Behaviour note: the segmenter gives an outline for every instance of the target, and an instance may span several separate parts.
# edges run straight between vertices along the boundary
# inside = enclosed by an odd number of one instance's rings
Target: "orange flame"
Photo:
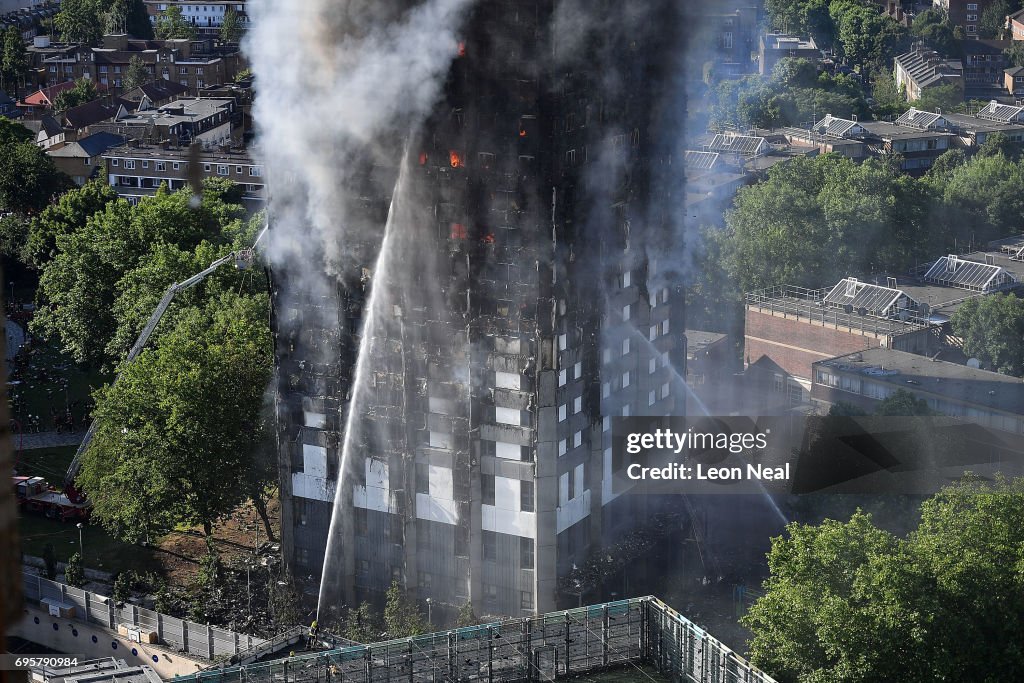
[[[466,53],[466,47],[464,42],[460,41],[458,45],[457,53],[458,57],[465,57]]]
[[[426,164],[428,160],[428,156],[426,152],[421,152],[419,155],[419,163],[421,166],[426,165]]]
[[[526,137],[527,135],[526,129],[521,127],[519,132],[519,136],[522,137]]]
[[[452,168],[457,168],[463,166],[463,161],[462,157],[459,152],[452,150],[450,152],[450,164]]]
[[[452,223],[450,235],[451,239],[466,239],[468,235],[468,232],[465,225],[458,223]]]

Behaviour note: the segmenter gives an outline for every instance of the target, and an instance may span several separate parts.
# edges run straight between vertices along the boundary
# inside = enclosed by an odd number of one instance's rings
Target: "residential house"
[[[196,98],[178,100],[154,109],[129,112],[122,106],[119,110],[117,116],[110,121],[94,126],[92,130],[105,130],[131,139],[158,143],[166,141],[173,145],[186,144],[194,140],[206,144],[219,144],[231,140],[231,121],[234,104],[233,100]]]
[[[929,88],[947,85],[955,85],[963,89],[964,82],[963,65],[960,60],[948,59],[936,52],[919,45],[909,52],[895,57],[895,78],[897,86],[905,91],[908,101],[912,102],[921,98],[924,91]]]
[[[1009,37],[1013,40],[1024,40],[1024,8],[1007,17],[1007,26]]]
[[[695,19],[700,27],[697,40],[703,40],[702,51],[713,62],[716,76],[725,78],[740,76],[751,72],[753,67],[752,56],[756,50],[756,38],[758,30],[758,15],[759,11],[754,2],[738,2],[732,3],[723,2],[706,5],[709,9]]]
[[[794,144],[815,146],[822,152],[836,152],[855,160],[862,160],[870,156],[901,155],[901,169],[911,173],[922,172],[931,166],[935,159],[956,143],[955,135],[947,131],[944,119],[911,109],[893,123],[839,118],[828,114],[808,131],[789,127],[781,132]]]
[[[124,145],[126,141],[125,137],[106,132],[98,132],[76,140],[60,144],[46,151],[58,169],[72,178],[79,187],[98,174],[102,166],[102,155],[110,148]]]
[[[0,116],[1,116],[11,119],[19,118],[22,116],[22,112],[17,106],[17,102],[4,91],[0,89]]]
[[[990,99],[1003,93],[1003,72],[1009,65],[1005,52],[1012,42],[1005,40],[980,39],[961,41],[960,46],[963,53],[962,59],[965,88],[965,97],[969,99]]]
[[[996,133],[1003,133],[1013,142],[1024,143],[1024,106],[1007,105],[993,100],[975,115],[950,113],[943,115],[959,138],[961,144],[967,147],[975,148],[983,144],[989,135]]]
[[[251,27],[251,21],[245,1],[233,0],[205,0],[201,3],[178,0],[143,0],[151,21],[155,25],[160,16],[172,5],[180,8],[184,20],[192,24],[200,35],[218,35],[223,22],[224,17],[229,7],[234,7],[240,26],[243,30]]]
[[[771,33],[761,36],[759,42],[758,56],[759,64],[758,70],[761,75],[770,74],[776,63],[784,57],[801,57],[816,62],[821,56],[821,52],[812,37],[804,38],[782,34]]]
[[[1024,93],[1024,67],[1012,67],[1004,70],[1004,86],[1011,95],[1016,95]]]
[[[252,159],[244,149],[221,145],[192,148],[180,145],[164,144],[149,144],[130,141],[128,145],[109,149],[102,155],[106,165],[107,181],[119,195],[136,204],[141,197],[153,195],[163,183],[172,191],[186,187],[193,176],[203,179],[217,177],[232,180],[242,188],[244,204],[253,211],[262,208],[265,196],[262,165]]]
[[[883,122],[864,122],[862,126],[873,151],[878,154],[887,155],[896,154],[901,156],[901,169],[911,173],[924,171],[931,167],[936,159],[956,144],[956,136],[949,131],[946,121],[940,116],[918,111],[911,108],[893,123]]]
[[[246,68],[247,63],[235,47],[217,46],[212,38],[193,40],[145,40],[135,39],[125,34],[104,35],[102,47],[90,47],[82,45],[47,45],[28,50],[34,66],[38,69],[42,80],[48,85],[85,78],[120,94],[124,76],[133,58],[141,59],[154,80],[171,81],[185,87],[190,94],[197,94],[207,86],[232,81],[238,72]]]
[[[65,81],[52,86],[43,88],[26,96],[23,100],[16,104],[26,118],[39,119],[53,110],[55,100],[60,93],[75,87],[75,83],[71,81]]]
[[[978,27],[983,11],[995,0],[933,0],[933,6],[944,10],[947,14],[951,23],[955,26],[961,27],[968,38],[976,38],[978,34]]]
[[[902,389],[927,402],[929,408],[943,415],[958,417],[982,426],[1016,435],[1024,435],[1024,382],[1018,378],[968,365],[937,360],[889,348],[872,348],[817,361],[813,365],[812,401],[829,406],[841,401],[873,412],[880,402]]]
[[[147,110],[167,104],[181,97],[187,96],[190,88],[175,81],[161,78],[144,84],[131,90],[124,92],[117,98],[117,102],[125,106],[128,111]],[[207,96],[204,91],[201,96]]]

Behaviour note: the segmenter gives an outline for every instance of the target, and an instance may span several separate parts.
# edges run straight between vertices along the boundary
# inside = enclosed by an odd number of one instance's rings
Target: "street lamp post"
[[[432,600],[429,596],[427,599],[426,597],[426,602],[428,610],[428,625],[432,626],[431,615]]]
[[[79,531],[80,551],[80,558],[84,563],[84,555],[83,532],[84,525],[81,521],[76,525]]]

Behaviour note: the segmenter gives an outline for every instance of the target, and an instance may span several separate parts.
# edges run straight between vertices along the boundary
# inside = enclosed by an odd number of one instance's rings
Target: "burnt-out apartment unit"
[[[681,144],[674,144],[686,105],[675,90],[672,71],[681,67],[677,3],[659,0],[636,3],[586,3],[587,17],[556,17],[553,0],[480,2],[468,16],[440,98],[426,121],[393,147],[393,169],[376,161],[351,186],[366,220],[385,231],[316,295],[298,291],[295,274],[275,274],[274,303],[279,383],[278,402],[284,553],[294,575],[314,594],[324,574],[322,609],[379,600],[395,579],[422,605],[429,597],[435,622],[449,620],[468,601],[478,614],[539,614],[569,600],[563,578],[602,546],[641,525],[659,503],[650,497],[624,495],[612,485],[611,416],[685,414],[685,323],[678,265],[682,239],[674,208],[684,197]],[[570,40],[559,23],[578,31]]]

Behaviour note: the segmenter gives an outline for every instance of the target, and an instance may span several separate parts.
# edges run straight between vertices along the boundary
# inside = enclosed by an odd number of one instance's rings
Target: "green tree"
[[[69,559],[65,566],[65,581],[69,586],[76,587],[84,586],[85,580],[84,570],[82,566],[82,558],[80,552],[75,552]]]
[[[54,18],[54,25],[65,42],[82,43],[92,46],[97,45],[102,39],[104,24],[102,0],[62,0],[60,10]]]
[[[363,602],[357,607],[349,609],[346,618],[344,632],[345,637],[356,642],[365,644],[377,641],[382,630],[379,617],[367,602]]]
[[[184,18],[180,6],[170,4],[156,21],[155,36],[160,39],[183,39],[194,40],[196,36],[196,28]]]
[[[900,681],[922,683],[940,680],[981,681],[1018,680],[1024,672],[1024,653],[1017,645],[1024,620],[1024,580],[1020,571],[1024,540],[1024,481],[988,483],[969,477],[922,503],[919,527],[902,540],[876,527],[869,516],[857,511],[846,524],[828,519],[820,525],[790,524],[785,537],[773,539],[764,597],[756,601],[742,621],[752,630],[751,660],[784,683],[862,683],[868,681]]]
[[[87,79],[83,78],[76,82],[75,86],[58,94],[54,101],[54,110],[63,112],[70,108],[89,102],[98,98],[99,94],[93,82]]]
[[[828,412],[828,416],[839,417],[849,417],[864,416],[868,415],[867,411],[851,403],[843,401],[838,401],[831,405]]]
[[[878,404],[875,410],[876,415],[888,417],[907,416],[927,416],[936,414],[929,407],[926,400],[918,398],[912,393],[904,389],[899,389]]]
[[[783,284],[816,288],[832,284],[852,272],[903,271],[922,257],[926,233],[934,246],[937,231],[926,224],[926,209],[931,199],[918,182],[902,174],[893,164],[872,160],[859,165],[840,155],[829,154],[810,159],[798,159],[770,168],[765,181],[740,189],[726,218],[728,231],[722,250],[728,275],[743,292]]]
[[[948,150],[939,156],[927,172],[927,176],[930,181],[936,181],[936,187],[943,187],[952,173],[958,168],[966,164],[967,160],[966,154],[963,149],[957,148],[953,148]]]
[[[951,322],[954,334],[962,339],[965,353],[982,361],[986,367],[1015,376],[1024,376],[1024,301],[1011,294],[991,294],[986,296],[969,299],[960,306],[951,318]]]
[[[27,238],[21,253],[22,261],[35,268],[41,268],[57,255],[57,238],[71,233],[85,225],[88,218],[103,210],[108,204],[116,199],[117,195],[113,188],[99,178],[88,182],[83,186],[74,188],[61,194],[57,202],[49,205],[37,216],[33,218],[29,226]]]
[[[11,120],[6,117],[0,116],[0,146],[5,146],[13,143],[30,142],[34,139],[32,132],[22,124]]]
[[[144,39],[150,39],[154,37],[153,28],[144,4],[141,0],[112,0],[106,15],[106,28],[109,33],[126,33],[134,37]]]
[[[208,535],[205,540],[206,544],[206,551],[200,562],[200,568],[197,577],[197,581],[201,590],[208,595],[217,590],[220,585],[223,574],[223,564],[212,537]]]
[[[953,57],[959,53],[959,48],[954,33],[954,29],[950,22],[947,13],[937,8],[930,8],[916,15],[911,28],[911,33],[915,39],[923,41],[928,47],[947,57]]]
[[[25,45],[20,33],[16,27],[12,26],[3,32],[2,50],[0,48],[0,85],[17,98],[19,91],[19,83],[23,82],[29,71],[29,65],[26,56]]]
[[[43,557],[45,574],[48,579],[53,580],[56,578],[57,572],[57,565],[54,547],[51,543],[46,543],[43,549]]]
[[[814,87],[818,81],[817,67],[809,60],[805,58],[786,57],[779,60],[773,68],[771,76],[774,83],[785,89]]]
[[[889,118],[896,118],[905,112],[910,106],[906,99],[903,89],[898,86],[893,75],[887,70],[882,69],[873,71],[872,84],[872,96],[875,101],[873,107],[874,112],[880,117]]]
[[[79,482],[93,502],[93,517],[120,538],[131,541],[184,524],[201,526],[208,537],[215,523],[245,500],[247,473],[256,447],[263,395],[271,374],[271,346],[267,315],[268,300],[265,294],[249,296],[226,292],[201,307],[184,310],[176,318],[174,326],[158,338],[155,348],[145,350],[134,362],[124,365],[118,382],[98,392],[95,416],[97,427],[93,441],[83,457]]]
[[[475,613],[471,602],[468,601],[459,608],[457,616],[456,625],[460,627],[473,626],[479,623],[479,618]]]
[[[29,223],[24,216],[14,213],[10,213],[0,216],[0,254],[14,258],[18,258],[26,240],[29,230]]]
[[[43,267],[38,295],[41,304],[31,325],[34,332],[60,341],[63,348],[79,362],[112,368],[122,359],[146,319],[167,286],[177,277],[186,275],[182,264],[179,269],[148,263],[149,270],[125,279],[152,252],[173,247],[192,253],[204,238],[218,247],[233,239],[241,227],[235,224],[242,207],[224,203],[216,191],[205,192],[198,210],[190,208],[191,191],[187,190],[171,193],[162,188],[152,197],[144,199],[133,207],[121,199],[106,204],[103,211],[93,214],[75,232],[55,236],[57,255]],[[133,307],[128,303],[114,308],[123,290],[131,290],[144,301]],[[119,343],[109,346],[120,328]],[[207,250],[199,255],[203,258],[214,255]],[[187,275],[206,267],[206,261]],[[144,279],[146,272],[156,273],[153,278]]]
[[[1011,44],[1005,51],[1006,57],[1010,65],[1015,67],[1024,66],[1024,41],[1015,40]]]
[[[423,615],[412,601],[408,599],[397,580],[393,581],[386,594],[386,604],[384,610],[384,622],[389,638],[395,638],[418,635],[428,631]]]
[[[1020,217],[1024,211],[1024,199],[1019,190],[1024,182],[1024,168],[1002,155],[977,156],[952,171],[941,189],[943,200],[941,221],[947,226],[946,230],[955,236],[958,244],[970,241],[976,243],[991,240],[1014,233],[1019,229]]]
[[[128,91],[149,82],[153,80],[153,76],[150,72],[150,69],[141,57],[137,55],[133,55],[130,60],[122,81],[123,90]]]
[[[241,37],[242,33],[242,27],[237,12],[233,6],[228,6],[225,11],[220,30],[220,38],[223,43],[237,43]]]
[[[132,590],[134,583],[134,572],[130,570],[119,572],[115,577],[112,588],[112,597],[117,604],[124,604],[130,599]]]
[[[913,102],[913,106],[920,110],[934,112],[950,112],[963,105],[964,101],[964,91],[961,85],[951,83],[927,88],[922,91],[921,97]]]
[[[1001,132],[995,132],[987,135],[984,143],[979,146],[977,156],[984,157],[1001,155],[1006,158],[1015,161],[1019,161],[1021,150],[1020,144],[1013,141],[1006,135]]]
[[[71,179],[55,167],[52,161],[41,148],[30,142],[0,145],[0,211],[14,212],[31,215],[40,211],[50,203],[52,199],[73,186]]]
[[[995,0],[983,9],[978,26],[978,37],[1000,39],[1004,38],[1006,17],[1022,8],[1020,0]]]

